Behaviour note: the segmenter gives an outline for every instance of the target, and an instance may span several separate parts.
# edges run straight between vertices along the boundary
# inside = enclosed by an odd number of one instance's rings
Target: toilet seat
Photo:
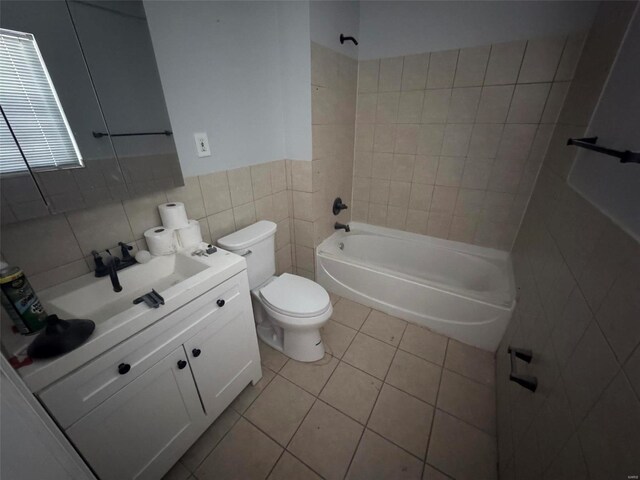
[[[272,281],[260,290],[260,298],[265,306],[283,316],[295,319],[297,324],[304,323],[304,319],[310,320],[324,315],[331,306],[329,295],[323,287],[312,281],[299,276],[284,273]]]

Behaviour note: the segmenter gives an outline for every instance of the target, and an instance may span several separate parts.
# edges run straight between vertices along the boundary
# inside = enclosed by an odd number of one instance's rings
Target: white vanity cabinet
[[[181,345],[171,353],[69,428],[66,433],[101,480],[146,479],[159,479],[175,463],[175,459],[181,455],[183,445],[193,443],[200,434],[205,415],[201,406],[197,389],[187,363],[185,350]]]
[[[125,341],[39,392],[38,396],[84,458],[101,480],[160,479],[169,469],[248,384],[261,378],[260,361],[246,271],[242,271]]]

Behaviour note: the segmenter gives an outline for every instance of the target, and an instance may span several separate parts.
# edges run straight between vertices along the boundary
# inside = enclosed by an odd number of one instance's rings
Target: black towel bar
[[[606,155],[612,156],[620,159],[620,163],[640,163],[640,152],[633,152],[628,150],[624,151],[620,151],[596,145],[598,137],[589,137],[576,139],[569,138],[566,145],[571,145],[602,153]]]
[[[115,134],[96,132],[91,132],[95,138],[108,137],[119,137],[138,136],[161,135],[169,136],[172,135],[172,131],[164,130],[166,131],[156,132],[129,133]]]

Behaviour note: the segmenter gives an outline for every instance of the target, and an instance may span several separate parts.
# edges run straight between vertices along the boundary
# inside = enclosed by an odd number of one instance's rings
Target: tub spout
[[[350,232],[350,228],[348,224],[342,224],[338,222],[336,222],[334,226],[335,230],[344,229],[346,233]]]

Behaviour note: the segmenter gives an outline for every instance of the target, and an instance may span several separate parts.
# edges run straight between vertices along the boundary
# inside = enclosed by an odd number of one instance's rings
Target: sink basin
[[[109,276],[97,278],[92,274],[88,274],[43,292],[40,297],[48,313],[56,313],[62,318],[90,319],[98,324],[134,307],[133,300],[155,289],[159,294],[171,287],[209,268],[207,264],[183,255],[170,255],[172,256],[155,257],[145,264],[137,264],[122,270],[118,274],[123,291],[114,293]]]

